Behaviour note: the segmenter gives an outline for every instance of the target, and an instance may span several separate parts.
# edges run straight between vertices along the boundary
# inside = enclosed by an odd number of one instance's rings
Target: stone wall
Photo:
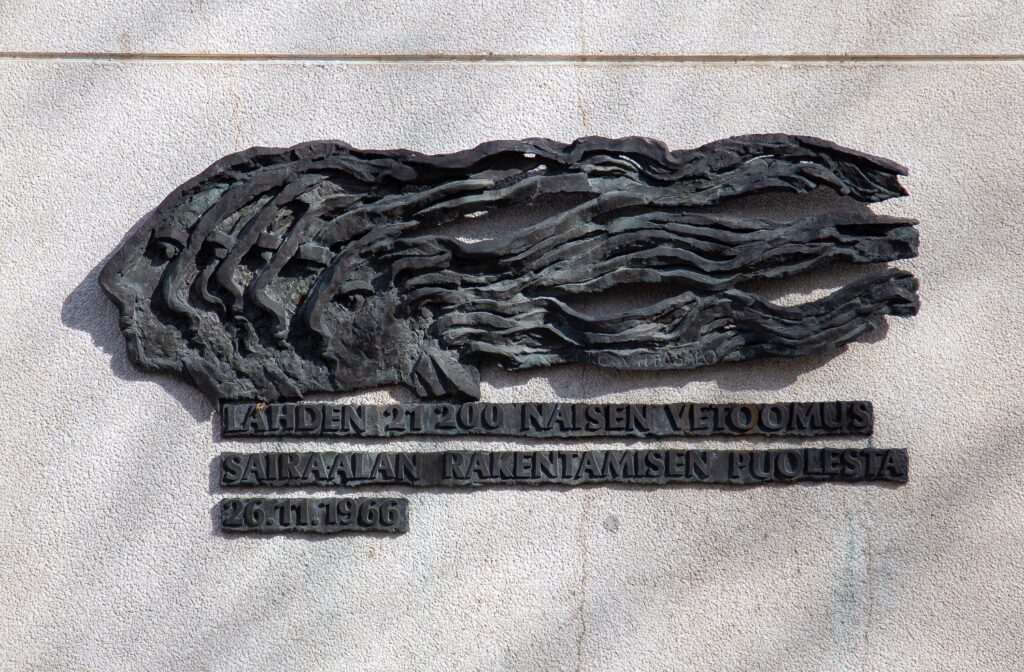
[[[1020,666],[1024,567],[1023,293],[1024,185],[1024,8],[1019,1],[829,2],[573,2],[273,3],[98,0],[92,3],[8,2],[0,22],[0,414],[0,503],[0,669],[419,670],[1011,670]],[[829,357],[755,362],[684,372],[636,375],[585,367],[560,367],[532,376],[485,369],[483,399],[496,402],[577,400],[639,402],[869,399],[876,409],[873,439],[807,439],[804,446],[909,448],[912,474],[907,485],[525,489],[379,491],[410,499],[410,532],[401,536],[227,538],[216,525],[216,456],[223,450],[421,450],[542,448],[543,442],[467,439],[237,442],[219,439],[209,402],[179,380],[136,371],[127,360],[114,309],[97,286],[98,268],[134,224],[172,189],[223,155],[255,145],[280,146],[333,137],[360,147],[455,151],[492,138],[650,135],[677,149],[751,132],[808,133],[908,165],[910,197],[874,207],[877,212],[919,218],[922,255],[901,264],[921,279],[920,316],[890,322],[887,336]],[[822,293],[849,280],[841,269],[771,289],[780,302]],[[396,388],[343,399],[367,404],[409,398]],[[781,442],[720,439],[708,447],[775,447]],[[642,447],[639,442],[602,440],[596,449]],[[782,214],[792,203],[777,197],[764,204]]]

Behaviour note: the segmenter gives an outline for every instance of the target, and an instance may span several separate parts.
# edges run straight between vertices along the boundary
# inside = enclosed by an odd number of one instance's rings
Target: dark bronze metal
[[[223,436],[255,438],[273,436],[322,437],[389,437],[413,435],[475,435],[550,438],[572,438],[606,436],[647,437],[733,435],[804,436],[841,435],[870,435],[873,430],[873,409],[870,401],[839,401],[831,402],[789,402],[765,404],[645,404],[535,403],[495,404],[474,402],[461,404],[438,403],[375,405],[271,403],[224,404],[221,411]]]
[[[346,532],[376,532],[398,534],[408,531],[408,500],[401,498],[356,498],[300,499],[226,498],[220,502],[221,528],[224,532],[265,534],[287,532],[300,532],[320,534],[332,534]]]
[[[313,142],[288,149],[254,148],[222,159],[169,195],[122,244],[101,272],[101,285],[118,307],[131,361],[144,369],[177,373],[216,400],[295,400],[311,392],[349,391],[402,383],[423,398],[478,399],[480,364],[490,361],[511,371],[574,362],[627,370],[685,369],[762,357],[826,354],[879,328],[885,315],[910,316],[918,311],[917,282],[908,272],[892,269],[873,271],[824,298],[794,306],[775,305],[745,287],[746,282],[789,276],[836,262],[869,264],[913,257],[919,245],[914,220],[843,211],[781,222],[716,214],[706,208],[765,191],[807,192],[822,186],[868,204],[903,195],[900,165],[811,137],[760,135],[724,139],[693,150],[673,151],[649,138],[584,138],[568,144],[542,139],[489,142],[469,150],[434,157],[404,150],[360,150],[339,142]],[[636,283],[667,283],[677,291],[675,297],[606,317],[595,317],[568,306],[567,298]],[[546,214],[512,232],[480,243],[459,240],[459,230],[480,217],[506,210]]]
[[[249,486],[276,487],[306,486],[337,487],[374,486],[453,487],[496,485],[578,485],[606,483],[627,483],[643,485],[664,485],[672,483],[743,485],[804,481],[874,481],[907,482],[908,458],[906,450],[874,449],[793,448],[777,450],[708,450],[686,449],[563,451],[326,452],[221,453],[220,484],[226,487]]]

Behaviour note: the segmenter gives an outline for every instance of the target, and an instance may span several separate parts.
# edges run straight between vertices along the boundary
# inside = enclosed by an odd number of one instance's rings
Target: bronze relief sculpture
[[[763,357],[829,353],[877,329],[886,315],[911,316],[918,310],[917,282],[909,273],[891,268],[870,272],[824,298],[794,306],[775,305],[742,286],[752,281],[786,277],[836,262],[875,264],[917,255],[916,221],[845,210],[785,221],[714,214],[708,207],[760,192],[785,191],[804,194],[822,186],[866,204],[906,194],[897,177],[907,173],[900,165],[807,136],[759,135],[723,139],[693,150],[672,151],[647,138],[583,138],[569,144],[543,139],[489,142],[467,151],[432,156],[404,150],[359,150],[340,142],[312,142],[285,149],[255,148],[223,158],[170,194],[122,244],[101,272],[101,285],[119,308],[130,359],[144,369],[180,374],[215,401],[298,399],[309,393],[353,390],[403,383],[422,398],[478,399],[480,363],[490,362],[512,370],[576,362],[621,369],[683,369]],[[666,284],[674,296],[612,316],[594,317],[571,307],[567,299],[636,284]],[[508,234],[468,243],[452,231],[484,214],[508,208],[546,214]]]

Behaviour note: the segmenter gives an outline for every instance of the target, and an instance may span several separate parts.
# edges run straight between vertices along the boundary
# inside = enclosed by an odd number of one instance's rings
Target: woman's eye
[[[340,302],[343,308],[349,311],[355,311],[361,308],[365,301],[365,296],[360,294],[349,294],[341,298]]]
[[[160,242],[159,245],[164,255],[168,259],[173,259],[180,251],[180,247],[172,243],[166,242]]]
[[[339,289],[336,300],[343,308],[349,311],[355,311],[360,309],[363,305],[367,296],[371,295],[374,291],[372,285],[368,282],[361,280],[353,280],[343,284]]]
[[[177,256],[183,248],[182,244],[175,240],[167,238],[162,238],[154,241],[153,253],[156,257],[170,260]]]

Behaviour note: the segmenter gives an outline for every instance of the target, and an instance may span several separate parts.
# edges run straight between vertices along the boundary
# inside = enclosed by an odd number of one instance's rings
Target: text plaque
[[[408,530],[408,500],[401,498],[321,498],[317,499],[295,498],[227,498],[220,501],[221,530],[236,533],[266,533],[298,532],[322,534],[332,534],[346,532],[358,532],[403,533]]]
[[[295,452],[221,453],[220,485],[227,487],[248,486],[277,487],[297,486],[348,487],[368,485],[394,485],[418,487],[450,487],[500,485],[581,485],[603,483],[628,483],[646,485],[685,483],[748,485],[804,481],[907,482],[909,468],[907,450],[896,449],[793,448],[776,450],[725,450],[667,449],[661,450],[366,452]]]
[[[413,435],[484,435],[547,438],[573,438],[607,436],[652,437],[732,435],[801,436],[840,435],[870,435],[873,430],[873,406],[867,401],[748,403],[709,404],[693,403],[641,404],[605,403],[435,403],[370,405],[290,403],[249,403],[225,404],[220,411],[224,437],[297,436],[336,436],[387,437]]]

